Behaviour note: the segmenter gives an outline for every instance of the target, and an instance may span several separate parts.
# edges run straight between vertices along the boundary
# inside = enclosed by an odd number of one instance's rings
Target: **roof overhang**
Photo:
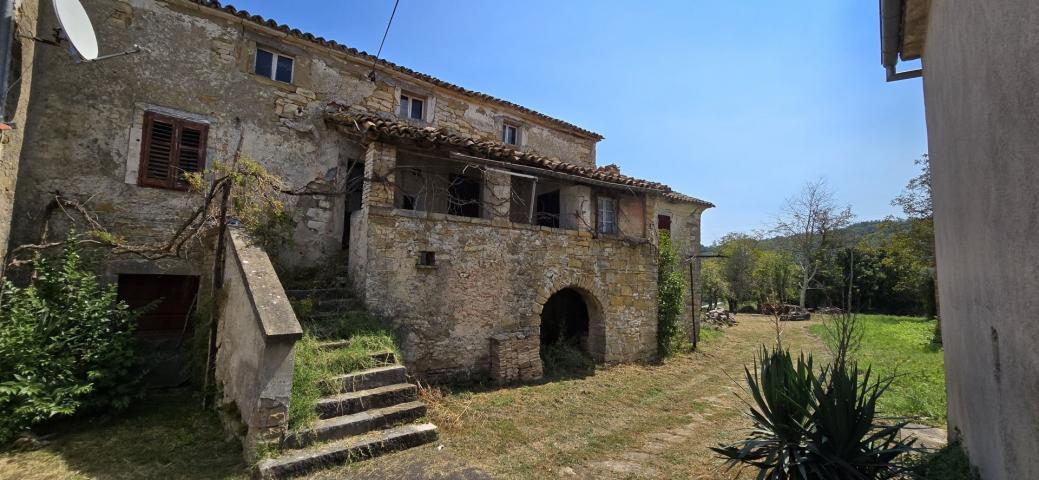
[[[919,59],[922,57],[926,40],[927,22],[930,5],[930,0],[880,0],[881,63],[885,67],[888,82],[920,77],[923,69],[900,72],[896,71],[899,60],[905,61]]]
[[[707,208],[715,206],[709,202],[675,192],[667,185],[620,174],[617,170],[603,167],[597,168],[586,167],[562,161],[532,152],[519,150],[501,143],[473,138],[432,127],[422,127],[397,120],[361,112],[351,111],[348,106],[332,103],[326,107],[325,116],[330,121],[350,129],[368,140],[392,142],[446,148],[456,160],[472,161],[556,178],[567,179],[586,184],[615,189],[658,194],[672,201],[695,204]]]

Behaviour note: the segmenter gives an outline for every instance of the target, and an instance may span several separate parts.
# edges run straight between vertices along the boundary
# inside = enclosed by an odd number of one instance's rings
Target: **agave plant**
[[[804,463],[812,478],[829,479],[887,479],[906,473],[906,467],[897,461],[900,456],[913,450],[914,438],[902,440],[899,434],[906,422],[887,424],[879,423],[876,414],[877,402],[890,385],[892,380],[871,380],[872,373],[870,367],[862,374],[854,362],[845,364],[835,364],[819,376],[813,388],[813,412],[807,437],[808,458]]]
[[[771,352],[762,347],[754,372],[745,367],[746,381],[752,401],[748,401],[749,415],[755,425],[749,437],[732,445],[724,445],[711,449],[726,459],[730,468],[739,465],[751,465],[759,469],[758,479],[780,480],[795,478],[808,478],[803,465],[809,453],[806,446],[811,418],[810,406],[815,382],[811,355],[806,356],[802,353],[795,362],[789,351],[778,348]]]
[[[712,449],[724,458],[730,468],[742,465],[757,467],[757,480],[869,480],[891,478],[907,471],[898,461],[899,457],[913,450],[913,439],[899,440],[899,433],[905,422],[888,425],[880,422],[876,414],[877,401],[890,385],[890,380],[874,380],[870,368],[862,373],[854,362],[836,362],[817,375],[813,372],[811,356],[800,355],[796,362],[788,351],[778,348],[770,352],[763,347],[754,372],[746,369],[747,385],[753,403],[747,402],[754,427],[749,437],[731,445],[723,445]]]

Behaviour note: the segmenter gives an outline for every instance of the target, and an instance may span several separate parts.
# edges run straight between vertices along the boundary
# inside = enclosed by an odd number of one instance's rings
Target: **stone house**
[[[595,153],[601,135],[498,98],[475,92],[211,0],[82,0],[105,53],[126,51],[139,44],[141,52],[95,62],[79,62],[67,51],[24,38],[50,38],[57,24],[49,2],[18,1],[19,44],[14,52],[22,81],[10,100],[18,126],[5,134],[1,175],[13,194],[8,246],[36,242],[44,230],[53,237],[68,225],[47,213],[55,192],[82,201],[101,224],[130,240],[142,241],[166,239],[195,201],[178,175],[231,161],[237,147],[303,195],[286,195],[285,202],[296,224],[292,242],[269,256],[278,273],[322,266],[344,276],[369,309],[392,321],[402,334],[404,360],[412,371],[425,378],[522,380],[540,377],[539,345],[545,319],[584,317],[581,324],[560,326],[564,334],[577,333],[589,353],[600,362],[636,361],[656,356],[657,230],[669,229],[683,260],[698,254],[701,213],[712,205],[658,183],[625,176],[615,165],[598,166]],[[237,242],[228,249],[232,289],[251,298],[227,301],[259,318],[262,334],[221,330],[221,349],[237,351],[217,358],[248,369],[275,371],[244,389],[263,398],[273,375],[291,374],[291,342],[298,337],[298,326],[270,315],[288,316],[281,286],[263,258]],[[212,288],[212,244],[178,258],[153,261],[126,256],[110,258],[103,275],[134,299],[185,298],[146,328],[158,338],[176,332],[195,292]],[[692,323],[700,302],[695,260],[689,262],[685,318]],[[275,338],[284,338],[286,345],[270,347]]]
[[[1035,293],[1039,288],[1039,252],[1034,248],[1039,235],[1036,208],[1039,203],[1039,133],[1039,56],[1039,2],[1024,0],[981,2],[965,0],[882,0],[881,5],[882,60],[889,81],[922,77],[932,178],[937,275],[945,365],[950,440],[961,441],[971,461],[987,480],[1039,478],[1039,325]],[[906,70],[898,62],[919,59],[923,68]]]

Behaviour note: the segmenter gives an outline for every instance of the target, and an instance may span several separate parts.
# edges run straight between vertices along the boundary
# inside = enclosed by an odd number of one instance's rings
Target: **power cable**
[[[373,59],[371,71],[369,73],[368,77],[373,83],[375,80],[375,71],[377,63],[381,55],[381,52],[385,43],[386,39],[399,4],[399,0],[395,0],[394,6],[393,8],[378,49],[377,53]]]

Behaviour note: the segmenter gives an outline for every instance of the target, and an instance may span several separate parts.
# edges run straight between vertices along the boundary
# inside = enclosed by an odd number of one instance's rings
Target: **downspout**
[[[15,0],[0,0],[0,122],[5,122],[7,118],[6,113],[8,86],[11,58],[11,54],[13,47],[14,16],[15,10]]]

